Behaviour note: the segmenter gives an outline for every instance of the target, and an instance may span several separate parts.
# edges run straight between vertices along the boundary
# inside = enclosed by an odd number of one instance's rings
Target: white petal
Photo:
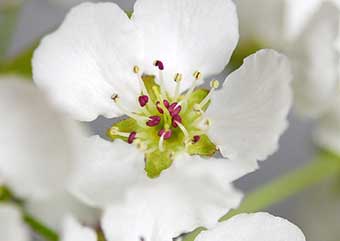
[[[314,134],[314,138],[316,143],[321,147],[333,152],[337,154],[340,154],[340,107],[339,109],[340,103],[340,95],[332,105],[332,108],[328,110],[329,111],[318,120],[318,125]]]
[[[65,118],[58,112],[51,108],[46,99],[38,89],[26,81],[13,78],[0,79],[0,112],[2,116],[0,120],[0,174],[8,186],[18,195],[25,198],[35,197],[36,198],[45,196],[56,190],[62,189],[72,170],[73,162],[79,150],[78,142],[83,134],[80,128],[73,122]]]
[[[198,157],[183,157],[175,162],[169,169],[163,172],[161,176],[155,179],[150,179],[146,178],[131,189],[129,194],[126,200],[111,206],[105,213],[102,222],[102,227],[109,241],[121,240],[122,241],[139,241],[142,236],[145,241],[164,240],[171,240],[183,233],[191,231],[200,226],[210,227],[216,224],[217,220],[231,209],[237,207],[240,202],[242,195],[229,183],[233,180],[254,169],[252,168],[243,166],[225,159],[211,159],[205,160]],[[209,163],[211,161],[213,165],[203,164],[205,162]]]
[[[138,78],[133,72],[134,65],[140,65],[143,53],[141,39],[134,25],[123,11],[116,5],[112,3],[84,3],[72,9],[59,29],[55,32],[44,38],[33,56],[33,71],[34,79],[38,86],[47,91],[57,105],[78,120],[89,121],[94,119],[99,115],[110,117],[120,116],[122,112],[116,107],[111,98],[114,93],[119,94],[122,103],[127,109],[136,110],[139,86]]]
[[[73,217],[67,217],[65,221],[64,222],[63,231],[61,241],[97,241],[97,236],[95,232],[91,229],[83,226],[78,223]]]
[[[30,239],[30,235],[27,228],[22,220],[22,218],[21,214],[19,210],[13,206],[4,204],[0,204],[0,240],[3,241],[29,241]]]
[[[207,112],[207,116],[212,118],[212,125],[209,131],[209,135],[218,146],[223,155],[233,160],[243,160],[247,161],[264,160],[277,149],[279,137],[287,127],[287,117],[291,104],[291,90],[290,86],[291,76],[291,71],[290,66],[286,57],[272,50],[263,50],[245,59],[244,64],[237,70],[228,76],[222,89],[213,96],[211,105]]]
[[[123,195],[131,185],[138,181],[140,176],[146,175],[144,169],[144,154],[138,150],[135,146],[126,143],[120,140],[117,140],[113,142],[106,141],[98,136],[95,136],[88,139],[86,147],[87,151],[82,160],[78,165],[74,174],[72,184],[72,190],[74,194],[87,203],[94,206],[104,207],[119,199],[123,198]]]
[[[260,44],[267,47],[277,47],[283,44],[284,39],[285,17],[283,9],[284,9],[286,4],[284,0],[255,0],[235,0],[235,5],[236,3],[239,18],[240,26],[240,41],[242,42],[255,41]]]
[[[336,50],[335,41],[338,35],[339,22],[339,13],[336,7],[329,3],[323,5],[319,11],[314,16],[305,29],[293,45],[293,48],[289,51],[294,69],[294,84],[296,107],[299,113],[305,115],[314,117],[322,114],[328,106],[334,99],[337,92],[338,68],[339,55]]]
[[[26,208],[30,214],[37,218],[47,225],[51,228],[60,231],[63,219],[69,215],[74,216],[84,224],[90,225],[94,225],[98,223],[99,219],[99,211],[95,209],[89,207],[75,198],[65,191],[56,193],[55,193],[49,197],[42,200],[31,200],[26,203]]]
[[[149,73],[153,73],[155,68],[152,64],[154,60],[160,60],[164,62],[165,70],[166,84],[168,88],[173,89],[174,85],[173,79],[176,73],[183,73],[182,89],[183,90],[192,84],[193,79],[192,75],[196,70],[201,71],[204,76],[207,76],[221,72],[227,64],[236,45],[238,40],[238,21],[235,7],[232,1],[228,0],[212,0],[208,1],[186,0],[138,0],[135,5],[132,19],[143,33],[145,48],[145,63],[146,69]]]
[[[279,218],[266,213],[257,213],[253,214],[241,214],[234,217],[227,221],[223,222],[219,224],[213,229],[206,231],[202,233],[197,237],[195,241],[219,241],[223,240],[234,241],[305,241],[305,237],[299,228],[285,219]]]

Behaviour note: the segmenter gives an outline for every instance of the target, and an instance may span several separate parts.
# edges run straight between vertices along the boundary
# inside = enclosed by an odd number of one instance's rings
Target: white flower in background
[[[220,223],[214,228],[211,230],[203,231],[194,241],[219,241],[223,240],[234,241],[299,241],[305,241],[305,238],[302,232],[298,227],[286,220],[266,213],[256,213],[252,214],[241,214],[234,217],[224,222]]]
[[[30,239],[30,234],[22,219],[21,212],[15,207],[11,205],[7,204],[0,204],[0,240],[3,241],[29,241]]]
[[[221,223],[219,223],[214,227],[199,234],[195,241],[220,241],[222,240],[235,241],[305,241],[305,238],[300,229],[291,223],[284,219],[272,216],[266,213],[255,213],[253,214],[241,214]],[[104,223],[104,229],[108,241],[113,241],[120,237],[116,235],[115,227],[121,228],[123,224],[116,226],[111,226],[110,229],[105,229],[105,221]],[[158,238],[162,236],[162,229],[160,228],[157,233],[153,233],[154,236],[150,237],[150,239],[145,239],[145,237],[140,237],[140,240],[149,240],[153,241],[160,240],[166,240]],[[145,226],[147,229],[147,225],[153,225],[147,222]],[[133,231],[133,225],[132,227],[132,233]],[[127,238],[122,240],[128,240]],[[126,231],[128,232],[127,226]]]
[[[0,241],[30,241],[34,240],[29,230],[29,229],[23,221],[22,215],[19,209],[13,205],[7,204],[0,204]],[[97,237],[95,232],[89,228],[81,226],[73,217],[67,216],[63,221],[62,235],[60,241],[96,241]]]
[[[0,122],[0,175],[5,183],[16,196],[25,200],[25,205],[29,212],[38,217],[53,228],[58,228],[60,220],[64,215],[70,212],[81,217],[82,221],[91,223],[96,218],[93,210],[87,207],[69,194],[66,189],[69,176],[73,170],[75,160],[81,147],[79,143],[83,135],[81,129],[73,122],[63,117],[49,105],[46,99],[38,89],[24,80],[13,77],[1,77],[0,82],[0,111],[2,115]]]
[[[239,6],[241,29],[246,33],[243,41],[247,42],[247,36],[251,36],[250,41],[254,40],[260,42],[262,46],[273,46],[286,52],[292,62],[294,78],[293,85],[295,101],[295,106],[298,113],[306,117],[321,118],[322,125],[328,117],[336,115],[332,113],[339,94],[339,54],[338,50],[339,24],[339,11],[334,3],[339,4],[339,1],[327,2],[319,0],[305,1],[289,1],[285,0],[277,1],[270,1],[271,8],[267,8],[268,1],[264,0],[260,1],[256,1],[257,7],[251,15],[247,16],[245,11],[247,7],[251,7],[256,2],[247,0],[238,0]],[[291,26],[299,26],[295,33],[293,38],[289,37],[289,30]],[[252,15],[265,17],[256,19]],[[275,34],[273,30],[279,30]],[[264,35],[265,32],[271,36]],[[334,135],[329,137],[333,139]]]

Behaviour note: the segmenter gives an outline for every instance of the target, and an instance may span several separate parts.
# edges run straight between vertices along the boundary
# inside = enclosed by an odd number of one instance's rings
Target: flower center
[[[162,61],[158,60],[153,63],[158,70],[158,76],[141,76],[139,67],[135,66],[133,70],[137,77],[141,88],[141,94],[135,98],[139,105],[139,109],[134,112],[129,112],[124,106],[117,94],[112,95],[112,99],[121,111],[126,114],[129,118],[114,124],[108,131],[109,136],[112,140],[119,138],[130,144],[134,144],[144,152],[146,156],[146,170],[149,176],[153,177],[159,175],[161,171],[167,168],[171,165],[172,160],[179,152],[186,152],[192,155],[203,155],[208,156],[213,155],[216,151],[216,146],[211,142],[206,134],[207,130],[211,124],[211,121],[205,117],[204,113],[208,107],[211,100],[211,96],[220,83],[216,80],[212,80],[210,84],[211,88],[210,91],[203,89],[195,89],[202,75],[198,70],[193,74],[192,85],[186,93],[180,94],[180,87],[182,80],[182,74],[176,73],[172,81],[176,81],[176,87],[174,93],[169,93],[164,86],[163,71],[165,67]],[[152,171],[148,171],[148,160],[151,167]],[[152,161],[153,157],[158,160]]]

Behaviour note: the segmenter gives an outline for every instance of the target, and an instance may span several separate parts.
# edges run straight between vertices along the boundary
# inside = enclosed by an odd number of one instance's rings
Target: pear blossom
[[[211,79],[211,90],[196,88],[204,80],[222,71],[229,60],[238,40],[238,23],[235,6],[231,0],[198,1],[190,0],[163,0],[159,1],[137,0],[131,20],[115,3],[84,3],[72,9],[59,29],[42,40],[33,57],[33,75],[35,83],[46,93],[57,107],[75,119],[82,121],[91,121],[102,115],[108,118],[124,116],[107,131],[112,142],[104,140],[97,136],[89,138],[86,150],[94,149],[91,155],[87,155],[79,162],[72,177],[71,186],[72,193],[89,205],[106,210],[115,210],[116,219],[109,219],[113,222],[125,223],[121,220],[139,220],[134,217],[139,215],[163,230],[162,238],[170,240],[184,232],[188,232],[199,226],[212,227],[218,218],[239,204],[242,196],[231,183],[242,176],[256,169],[258,160],[264,160],[277,149],[279,137],[288,125],[286,119],[291,103],[291,69],[286,57],[272,50],[262,50],[246,59],[242,67],[227,77],[221,89],[218,80]],[[130,240],[136,240],[145,232],[153,232],[142,228],[141,223],[133,223],[139,236],[132,236]],[[212,158],[218,150],[224,158]]]
[[[157,177],[174,162],[180,154],[186,153],[190,155],[211,156],[218,150],[226,157],[233,159],[242,159],[251,162],[264,159],[275,151],[279,137],[287,126],[286,118],[290,105],[290,67],[285,57],[271,50],[263,50],[246,60],[244,66],[227,78],[222,89],[218,90],[219,82],[212,79],[210,91],[195,88],[202,80],[222,71],[229,59],[237,43],[238,37],[238,27],[235,7],[231,0],[198,1],[174,1],[164,0],[155,2],[148,0],[138,0],[135,5],[131,20],[115,3],[86,3],[72,9],[59,29],[44,38],[34,55],[33,62],[34,81],[41,88],[48,93],[54,103],[61,109],[80,121],[92,121],[100,115],[111,118],[126,115],[128,119],[115,123],[107,133],[112,140],[121,139],[127,142],[126,149],[133,149],[128,144],[133,144],[144,152],[139,159],[146,159],[145,170],[150,177]],[[242,97],[248,95],[247,100]]]
[[[83,131],[74,122],[63,116],[51,106],[41,91],[26,81],[14,76],[9,76],[0,78],[0,110],[3,114],[1,119],[0,150],[0,175],[2,179],[2,185],[6,185],[16,197],[25,200],[24,204],[28,211],[51,227],[58,229],[60,221],[64,215],[71,213],[78,216],[84,223],[92,223],[97,219],[96,212],[74,197],[67,191],[67,183],[80,148],[79,139],[83,137]]]

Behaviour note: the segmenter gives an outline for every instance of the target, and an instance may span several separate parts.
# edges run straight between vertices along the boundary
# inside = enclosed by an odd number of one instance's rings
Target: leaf
[[[202,135],[201,134],[200,139],[197,143],[193,144],[190,144],[187,152],[191,155],[209,156],[213,156],[217,151],[217,148],[215,144],[211,142],[207,135]]]
[[[163,170],[164,170],[170,167],[173,161],[173,159],[171,153],[164,151],[166,152],[160,152],[159,150],[148,154],[146,154],[146,161],[145,170],[150,178],[154,178],[159,176]]]

